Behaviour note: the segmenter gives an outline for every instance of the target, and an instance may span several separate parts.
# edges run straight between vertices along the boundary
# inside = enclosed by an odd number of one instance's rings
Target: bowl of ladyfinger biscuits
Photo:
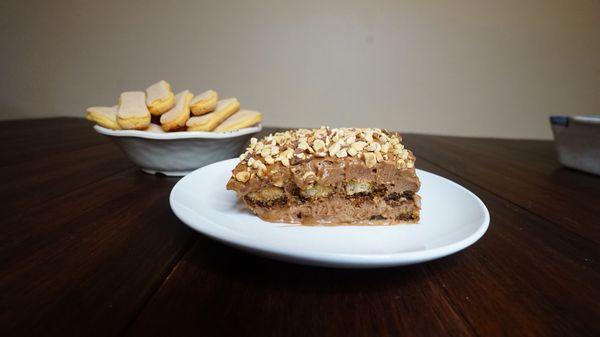
[[[195,95],[187,89],[175,94],[168,82],[162,80],[151,85],[143,91],[128,91],[120,94],[117,105],[111,106],[94,106],[87,109],[86,118],[96,124],[94,128],[97,132],[110,138],[119,146],[130,159],[146,173],[173,176],[182,176],[196,169],[221,160],[237,157],[243,150],[251,136],[261,131],[262,114],[254,110],[242,109],[239,100],[233,97],[221,99],[216,91],[208,90]]]

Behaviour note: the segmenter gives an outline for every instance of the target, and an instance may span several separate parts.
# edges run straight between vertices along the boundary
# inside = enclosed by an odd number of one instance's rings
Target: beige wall
[[[172,82],[175,90],[190,89],[195,92],[213,87],[224,96],[237,96],[245,107],[257,109],[265,113],[265,124],[287,126],[317,126],[324,124],[339,126],[376,126],[414,132],[482,136],[538,138],[551,137],[546,117],[551,114],[600,113],[600,0],[550,1],[253,1],[66,1],[10,1],[0,3],[0,37],[2,42],[0,96],[0,119],[54,116],[82,116],[87,105],[113,105],[119,91],[144,88],[152,82],[163,78]]]

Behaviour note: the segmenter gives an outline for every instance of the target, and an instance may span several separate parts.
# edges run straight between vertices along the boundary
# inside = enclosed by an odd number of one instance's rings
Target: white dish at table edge
[[[239,159],[231,159],[212,164],[188,174],[175,185],[170,196],[170,205],[177,217],[190,227],[210,237],[229,245],[262,256],[294,263],[341,268],[374,268],[406,265],[428,261],[450,255],[468,247],[482,237],[489,225],[489,211],[478,197],[463,187],[447,179],[422,170],[416,170],[423,184],[419,193],[422,197],[421,221],[417,224],[404,224],[381,226],[307,226],[265,222],[244,208],[233,191],[226,191],[225,185]]]
[[[152,174],[159,173],[169,176],[183,176],[199,168],[222,160],[236,157],[242,152],[250,137],[262,130],[262,126],[259,124],[255,126],[227,132],[216,132],[188,131],[160,133],[140,130],[112,130],[97,125],[93,127],[97,132],[110,138],[120,147],[130,160],[145,172]]]

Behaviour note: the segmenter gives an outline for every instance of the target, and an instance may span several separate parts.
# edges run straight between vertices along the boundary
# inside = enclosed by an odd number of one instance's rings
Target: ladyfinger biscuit
[[[193,98],[190,104],[190,108],[192,113],[197,116],[202,115],[215,110],[218,99],[218,93],[212,90],[209,90],[198,95]]]
[[[232,98],[219,101],[214,111],[204,115],[190,118],[187,122],[188,131],[211,131],[213,130],[226,119],[239,110],[240,104],[236,98]]]
[[[146,89],[146,104],[151,114],[157,116],[161,115],[173,107],[175,103],[174,95],[168,82],[162,80],[154,84],[153,84]]]
[[[87,108],[86,112],[86,119],[94,122],[103,127],[116,130],[121,129],[121,128],[117,122],[117,106],[109,107],[102,107],[99,106],[95,107],[91,107]]]
[[[162,125],[164,131],[178,130],[185,126],[190,116],[190,110],[189,105],[193,95],[190,91],[186,90],[179,93],[175,96],[175,106],[167,112],[161,115],[160,121]]]
[[[143,131],[149,132],[156,133],[165,133],[165,132],[160,125],[152,123],[151,123],[148,128]]]
[[[117,116],[117,122],[122,129],[137,129],[141,130],[145,129],[149,126],[151,117],[145,103],[145,93],[140,91],[136,91],[132,92],[125,92],[120,95]]]
[[[225,132],[237,130],[243,128],[249,127],[259,123],[262,119],[261,113],[254,111],[242,109],[232,115],[221,124],[213,131],[218,132]]]

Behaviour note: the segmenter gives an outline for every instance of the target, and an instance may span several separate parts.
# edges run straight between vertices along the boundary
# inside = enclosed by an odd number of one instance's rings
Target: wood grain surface
[[[168,205],[169,192],[178,179],[146,175],[133,166],[110,140],[95,133],[86,120],[60,118],[39,120],[0,122],[0,170],[4,178],[0,191],[0,336],[453,336],[600,336],[600,177],[565,169],[556,160],[552,142],[434,136],[403,134],[405,145],[417,154],[417,167],[454,180],[479,196],[488,207],[491,217],[490,229],[482,239],[464,251],[436,261],[407,267],[371,270],[342,270],[301,266],[260,258],[223,245],[190,230],[174,216]]]

